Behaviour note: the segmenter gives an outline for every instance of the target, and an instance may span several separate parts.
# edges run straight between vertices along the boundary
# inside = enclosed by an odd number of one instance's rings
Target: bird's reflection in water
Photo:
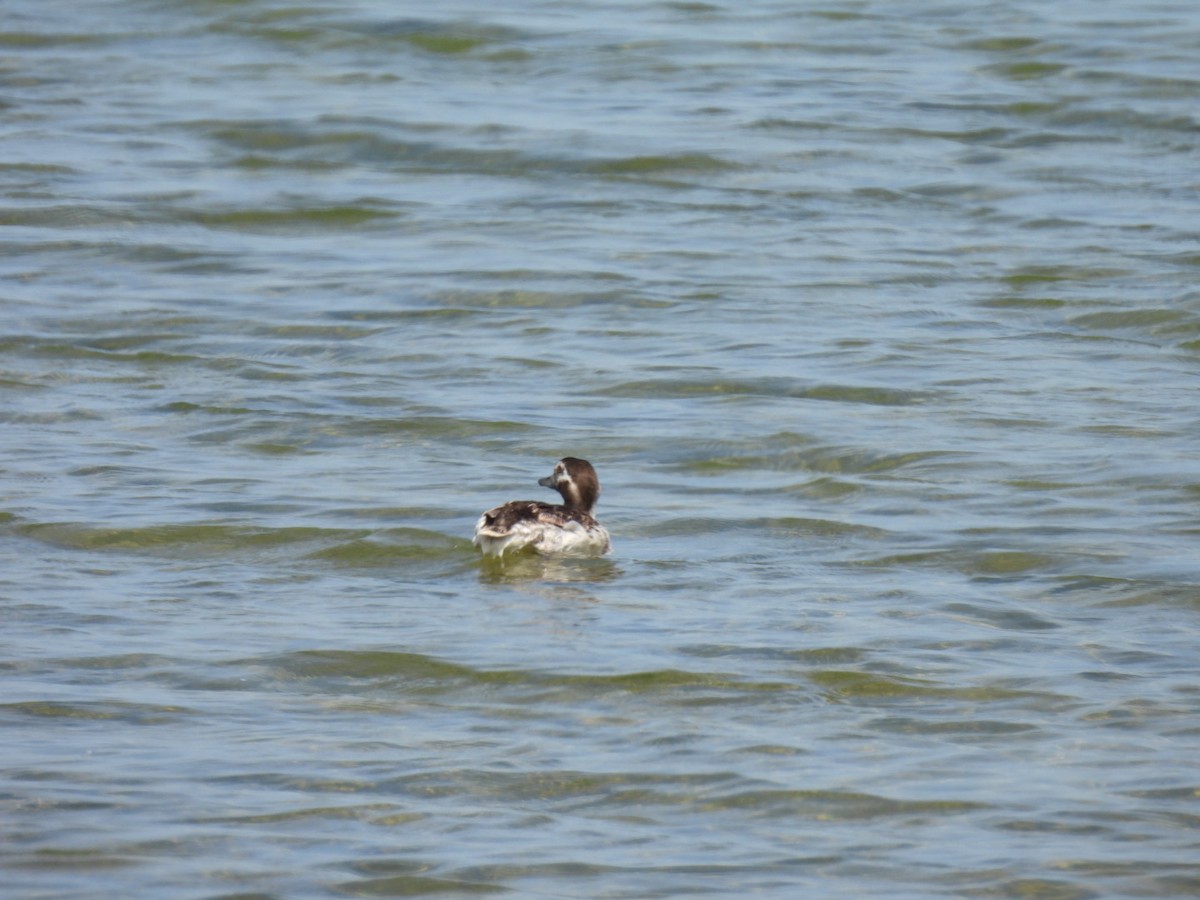
[[[532,552],[505,555],[501,557],[487,556],[481,558],[479,566],[480,582],[487,584],[566,583],[601,583],[615,580],[622,572],[612,559],[594,557],[542,556]]]

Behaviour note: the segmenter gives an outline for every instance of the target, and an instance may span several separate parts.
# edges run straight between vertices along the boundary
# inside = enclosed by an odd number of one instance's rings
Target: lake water
[[[0,878],[9,897],[277,898],[362,896],[1051,898],[1200,897],[1200,7],[1188,0],[1152,2],[562,2],[421,4],[276,0],[7,0],[0,35]],[[616,545],[609,558],[482,565],[469,539],[478,512],[510,498],[554,499],[535,483],[564,454],[590,458],[605,485],[598,513]]]

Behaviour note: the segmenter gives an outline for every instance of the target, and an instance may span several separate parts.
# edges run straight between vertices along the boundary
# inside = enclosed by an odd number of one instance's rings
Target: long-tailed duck
[[[476,524],[473,543],[486,555],[501,556],[507,552],[531,548],[542,554],[603,555],[611,550],[610,533],[594,519],[593,510],[601,489],[593,465],[582,459],[567,457],[557,463],[552,474],[539,480],[538,484],[558,491],[564,500],[562,506],[536,501],[512,501],[484,512]]]

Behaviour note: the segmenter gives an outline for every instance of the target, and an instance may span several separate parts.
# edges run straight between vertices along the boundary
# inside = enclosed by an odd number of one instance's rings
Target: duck
[[[600,493],[600,483],[594,468],[587,460],[566,456],[556,463],[551,474],[538,480],[538,485],[557,491],[563,499],[561,506],[531,499],[511,501],[483,512],[476,524],[473,543],[486,556],[498,557],[528,549],[547,556],[560,554],[598,556],[611,552],[610,534],[594,517],[594,508]]]

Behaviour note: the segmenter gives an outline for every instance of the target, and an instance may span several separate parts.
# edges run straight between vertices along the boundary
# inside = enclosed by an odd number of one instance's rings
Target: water
[[[554,896],[559,897],[829,896],[1086,898],[1200,896],[1200,714],[1198,144],[1200,14],[1191,3],[532,3],[500,8],[470,0],[419,9],[368,0],[344,3],[11,0],[3,24],[0,243],[0,523],[2,880],[8,897]],[[534,482],[568,453],[597,464],[612,558],[482,566],[468,540],[478,512],[507,498],[550,498]]]

